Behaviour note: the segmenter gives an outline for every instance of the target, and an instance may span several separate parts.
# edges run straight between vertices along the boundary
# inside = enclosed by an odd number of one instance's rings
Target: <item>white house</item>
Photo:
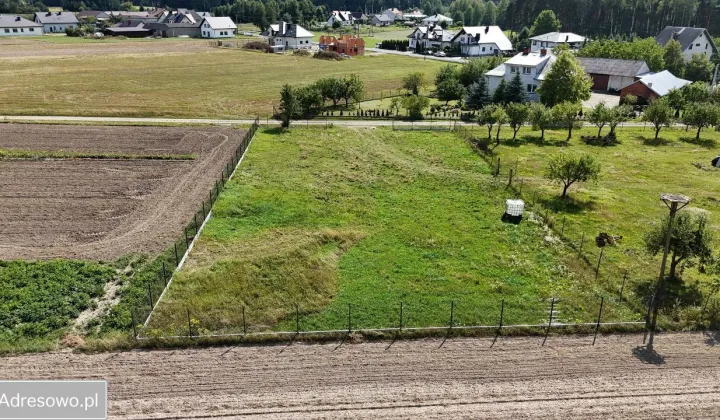
[[[382,15],[386,16],[386,17],[394,22],[395,21],[404,19],[403,18],[403,12],[396,8],[390,8],[392,9],[387,9],[382,12]]]
[[[691,60],[693,54],[701,53],[706,55],[709,60],[713,54],[718,52],[717,48],[708,32],[705,28],[677,27],[671,26],[667,26],[655,37],[655,41],[659,44],[665,46],[671,39],[675,39],[680,43],[684,56],[686,62]]]
[[[16,15],[0,15],[0,37],[5,36],[34,36],[43,34],[43,25],[28,20]]]
[[[536,52],[524,52],[518,54],[499,66],[485,73],[488,81],[488,90],[490,94],[494,93],[503,78],[509,84],[517,74],[519,74],[526,92],[529,100],[534,101],[539,100],[539,95],[536,91],[549,71],[556,59],[556,57],[548,50],[543,50]]]
[[[394,19],[384,14],[377,14],[375,15],[371,15],[370,21],[371,25],[376,26],[388,26],[394,23]]]
[[[351,26],[356,22],[351,12],[347,11],[332,11],[332,12],[325,26],[332,27],[336,21],[343,27]]]
[[[461,55],[472,57],[494,55],[501,55],[506,52],[514,50],[512,44],[503,31],[497,26],[480,26],[476,27],[465,27],[453,37],[452,42],[460,45]]]
[[[531,52],[536,52],[542,49],[552,49],[558,45],[563,44],[568,45],[571,50],[577,50],[581,48],[586,39],[585,37],[573,33],[565,32],[553,32],[536,36],[530,38],[531,42]]]
[[[201,27],[202,38],[230,38],[234,37],[237,30],[237,27],[230,17],[205,17],[202,22]]]
[[[411,51],[424,50],[429,50],[435,48],[442,50],[447,47],[451,46],[451,42],[454,36],[453,32],[443,29],[439,26],[431,26],[429,27],[423,26],[418,27],[408,36],[409,40],[409,48]]]
[[[281,21],[276,24],[271,24],[269,28],[261,34],[276,52],[293,49],[311,49],[313,34],[297,24],[292,24]]]
[[[37,23],[43,25],[43,31],[46,33],[64,33],[67,28],[77,28],[79,23],[74,13],[70,12],[36,12],[34,20]]]
[[[436,15],[429,16],[425,18],[421,21],[424,26],[430,26],[435,24],[439,25],[443,22],[445,22],[449,25],[453,24],[453,19],[450,18],[446,16],[439,14],[434,14]]]

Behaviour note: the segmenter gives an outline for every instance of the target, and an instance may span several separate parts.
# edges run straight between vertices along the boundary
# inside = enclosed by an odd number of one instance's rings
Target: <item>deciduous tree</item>
[[[606,106],[604,102],[600,102],[588,112],[586,116],[588,121],[598,127],[598,131],[597,138],[600,139],[602,130],[604,126],[610,122],[611,109]]]
[[[712,260],[712,235],[707,222],[707,218],[704,214],[692,215],[687,212],[681,212],[676,215],[671,231],[669,269],[669,278],[677,278],[677,269],[680,264],[691,264],[697,261],[702,265]],[[644,236],[645,247],[648,252],[654,256],[664,251],[668,229],[668,216],[667,216]]]
[[[279,114],[281,118],[281,126],[284,128],[289,128],[291,119],[292,117],[300,112],[300,107],[294,89],[288,83],[282,86],[281,97],[279,108]]]
[[[691,60],[687,63],[685,68],[684,77],[688,80],[696,82],[700,81],[705,82],[710,82],[712,79],[714,67],[713,63],[709,61],[706,55],[701,53],[696,53],[692,55]]]
[[[600,164],[595,161],[594,157],[590,155],[586,155],[579,157],[574,157],[565,153],[560,153],[550,158],[546,170],[545,176],[552,181],[563,184],[562,198],[566,198],[569,187],[576,182],[585,182],[589,180],[596,180],[599,175],[601,169]]]
[[[696,137],[699,141],[701,130],[704,128],[714,126],[720,123],[720,110],[717,105],[707,102],[703,103],[691,103],[686,110],[682,119],[683,123],[689,126],[693,126],[697,128]]]
[[[571,140],[573,128],[577,127],[581,127],[581,120],[579,114],[581,107],[580,103],[567,102],[563,102],[554,106],[552,110],[555,120],[559,123],[566,125],[568,129],[568,135],[567,140]]]
[[[575,56],[570,51],[565,51],[560,53],[538,90],[540,94],[541,102],[547,106],[553,106],[562,102],[568,102],[577,103],[590,98],[592,82]]]
[[[664,61],[666,69],[676,76],[682,78],[685,70],[685,62],[681,45],[677,40],[671,39],[665,46],[664,57]]]
[[[513,134],[512,141],[516,140],[517,133],[524,124],[528,121],[530,112],[529,106],[523,103],[511,103],[506,106],[506,111],[508,118],[509,124],[513,130]]]
[[[539,13],[534,22],[530,31],[532,36],[536,36],[545,34],[551,32],[556,32],[560,30],[562,25],[560,21],[552,10],[544,10]]]
[[[674,114],[673,110],[669,105],[666,99],[660,98],[652,101],[645,111],[641,119],[646,122],[650,122],[655,127],[655,135],[654,139],[657,140],[661,129],[664,126],[669,126],[673,121]]]
[[[425,77],[424,73],[420,72],[413,72],[406,75],[403,80],[402,88],[408,91],[412,95],[418,95],[420,91],[425,85]]]
[[[540,103],[535,103],[530,106],[529,121],[531,122],[533,130],[541,130],[541,135],[540,139],[544,141],[544,136],[545,130],[555,122],[555,119],[552,110]]]

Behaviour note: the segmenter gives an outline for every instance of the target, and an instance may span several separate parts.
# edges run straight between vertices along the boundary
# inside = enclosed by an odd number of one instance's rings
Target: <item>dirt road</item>
[[[317,418],[532,418],[547,417],[578,418],[681,418],[716,417],[720,411],[720,352],[716,337],[695,333],[660,336],[656,342],[657,357],[650,358],[636,352],[643,336],[633,335],[599,337],[597,345],[591,347],[592,337],[550,337],[545,347],[541,347],[541,338],[501,338],[491,347],[492,339],[464,339],[385,342],[354,344],[329,344],[252,347],[230,347],[194,350],[144,351],[82,355],[66,353],[30,355],[0,359],[0,379],[108,379],[111,418],[260,417],[278,419]]]

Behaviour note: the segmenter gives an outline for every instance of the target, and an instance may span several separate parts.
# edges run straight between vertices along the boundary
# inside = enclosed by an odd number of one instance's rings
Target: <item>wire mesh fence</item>
[[[203,200],[199,208],[193,215],[189,222],[185,227],[182,234],[158,260],[157,275],[151,278],[146,285],[147,293],[145,302],[136,305],[131,312],[133,329],[139,324],[147,324],[154,309],[172,281],[174,272],[181,268],[195,240],[210,216],[212,207],[218,198],[225,185],[230,179],[246,151],[259,126],[259,121],[257,117],[242,139],[240,143],[222,169],[219,177],[209,191],[207,200]]]

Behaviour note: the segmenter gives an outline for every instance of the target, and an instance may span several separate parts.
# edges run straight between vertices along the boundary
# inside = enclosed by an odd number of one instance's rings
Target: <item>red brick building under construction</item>
[[[320,49],[326,51],[333,51],[339,54],[345,54],[349,56],[353,56],[364,55],[364,50],[365,44],[363,39],[359,37],[347,34],[341,35],[339,39],[334,36],[330,36],[324,35],[319,38],[319,45]]]

